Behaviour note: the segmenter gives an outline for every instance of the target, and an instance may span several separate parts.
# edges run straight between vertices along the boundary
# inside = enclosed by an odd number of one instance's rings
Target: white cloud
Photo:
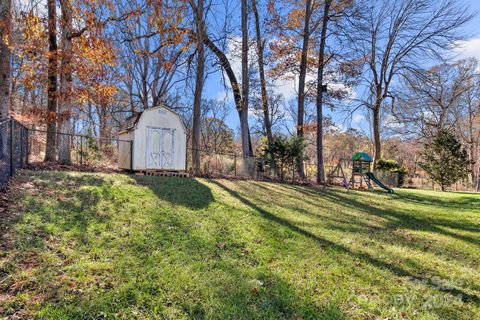
[[[475,38],[467,41],[457,42],[458,47],[454,48],[454,53],[461,58],[465,58],[474,57],[480,60],[480,38]]]
[[[383,123],[383,124],[386,128],[393,129],[400,129],[402,128],[402,124],[398,122],[398,120],[392,115],[387,115],[384,120]]]
[[[365,116],[364,116],[360,114],[353,114],[352,119],[352,123],[356,125],[360,124],[364,119],[365,121]]]

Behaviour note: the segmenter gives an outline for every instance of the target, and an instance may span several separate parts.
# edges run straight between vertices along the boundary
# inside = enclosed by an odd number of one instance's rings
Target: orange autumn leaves
[[[75,26],[73,32],[78,32],[78,35],[72,37],[72,49],[68,52],[63,52],[61,42],[61,26],[58,30],[57,38],[60,42],[57,51],[53,53],[57,57],[60,68],[68,68],[72,70],[59,70],[59,75],[63,72],[71,72],[73,79],[73,85],[69,90],[69,94],[74,105],[81,106],[83,102],[88,101],[93,103],[106,104],[111,100],[117,91],[117,87],[113,84],[118,80],[113,68],[116,64],[116,52],[112,42],[103,32],[104,25],[99,22],[95,11],[103,5],[103,9],[107,7],[110,1],[100,1],[80,0],[73,3],[73,20]],[[48,52],[46,17],[33,10],[26,12],[22,12],[16,18],[15,24],[17,29],[12,46],[18,66],[18,72],[15,78],[16,84],[24,87],[27,91],[43,90],[46,82],[49,57],[52,53]],[[57,115],[47,113],[45,109],[40,106],[30,105],[27,112],[43,122],[47,119],[53,120]],[[62,56],[70,54],[71,63],[67,66],[61,65]],[[57,18],[59,27],[63,21],[60,14]]]

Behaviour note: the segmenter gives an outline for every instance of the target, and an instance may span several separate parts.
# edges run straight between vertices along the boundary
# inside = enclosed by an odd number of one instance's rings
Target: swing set
[[[339,184],[335,182],[340,179],[339,185],[347,188],[347,190],[356,188],[363,189],[365,184],[368,190],[373,190],[372,181],[381,188],[390,193],[394,192],[392,189],[386,186],[378,179],[375,176],[371,171],[371,167],[373,160],[366,152],[357,152],[350,158],[341,158],[336,166],[327,177],[327,183],[331,185]],[[345,172],[344,168],[351,168],[351,175],[350,180]]]

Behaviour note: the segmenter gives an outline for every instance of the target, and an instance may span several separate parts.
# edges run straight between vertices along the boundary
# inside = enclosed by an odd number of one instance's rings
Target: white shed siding
[[[147,166],[147,128],[170,129],[174,129],[174,156],[172,166],[163,169],[176,170],[185,170],[186,152],[186,132],[179,116],[167,108],[158,107],[156,108],[148,109],[143,112],[134,130],[134,160],[133,164],[134,170],[144,170],[149,169]]]

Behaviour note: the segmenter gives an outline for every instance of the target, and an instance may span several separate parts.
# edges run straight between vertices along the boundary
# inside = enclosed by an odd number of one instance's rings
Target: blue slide
[[[367,178],[375,182],[379,187],[384,189],[389,193],[394,193],[394,190],[390,188],[385,185],[378,179],[375,176],[372,172],[366,172],[365,175]]]

